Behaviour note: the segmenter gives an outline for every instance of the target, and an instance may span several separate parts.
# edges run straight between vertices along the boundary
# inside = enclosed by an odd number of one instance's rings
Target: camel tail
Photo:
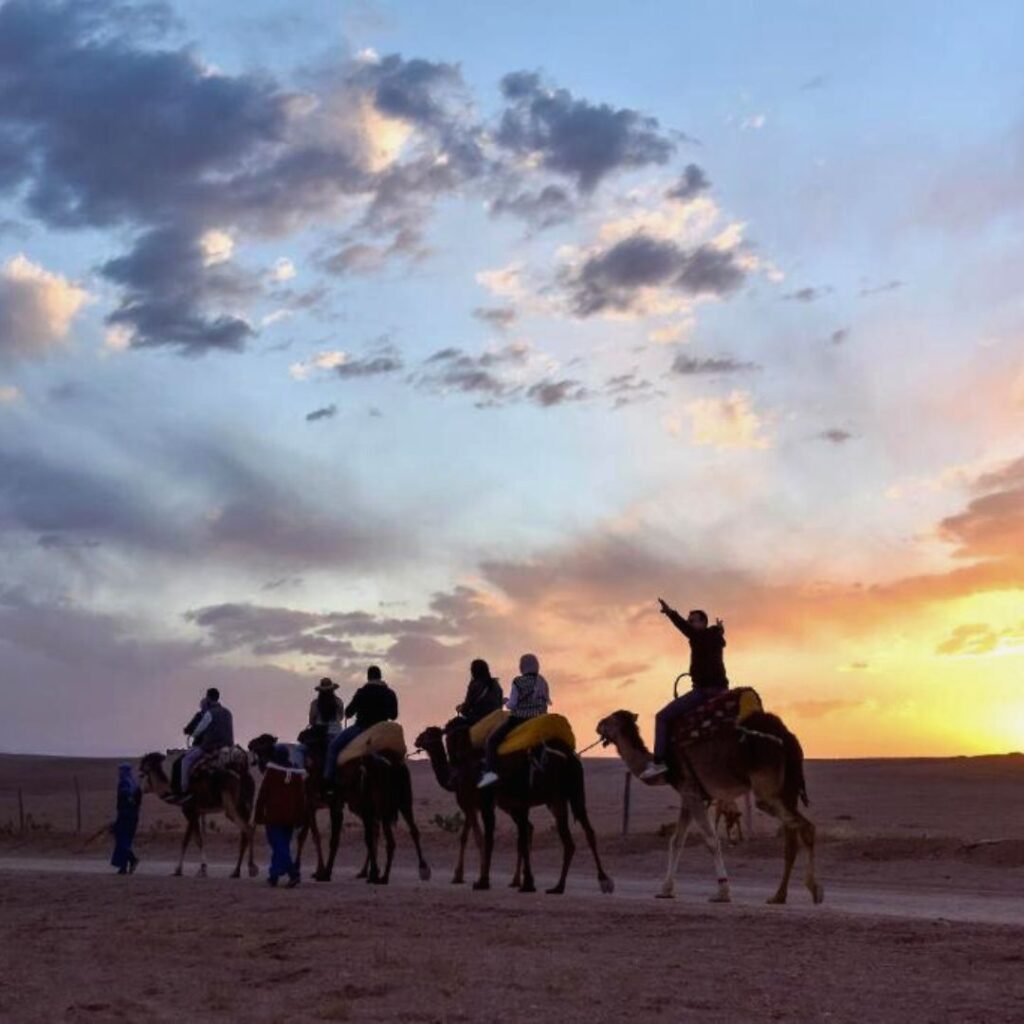
[[[804,771],[804,755],[799,741],[795,735],[787,730],[783,739],[783,745],[785,761],[785,776],[783,797],[788,805],[795,808],[798,802],[802,802],[805,806],[809,805],[809,798],[807,792]]]

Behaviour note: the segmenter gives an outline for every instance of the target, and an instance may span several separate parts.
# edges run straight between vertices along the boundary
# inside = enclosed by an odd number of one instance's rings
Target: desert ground
[[[426,883],[416,877],[409,841],[400,827],[395,876],[388,888],[371,887],[353,878],[361,859],[360,831],[348,822],[334,882],[276,891],[259,879],[227,879],[234,839],[222,821],[209,832],[210,878],[170,878],[182,829],[177,811],[146,798],[136,850],[143,860],[136,876],[117,878],[107,866],[108,839],[86,840],[111,817],[116,761],[2,755],[0,764],[0,1022],[342,1021],[618,1021],[629,1014],[645,1021],[1024,1021],[1024,756],[808,762],[807,775],[827,902],[813,907],[798,864],[787,907],[765,906],[781,867],[781,844],[770,819],[755,813],[755,836],[725,850],[734,888],[733,905],[709,905],[715,879],[709,855],[694,839],[683,853],[675,901],[653,900],[664,867],[664,826],[675,819],[673,791],[633,784],[629,835],[621,835],[623,769],[615,759],[586,759],[588,801],[616,893],[602,896],[581,834],[566,896],[519,894],[503,885],[512,870],[511,826],[501,821],[493,891],[481,893],[450,884],[455,839],[446,827],[456,808],[423,761],[413,762],[416,809],[434,876]],[[546,811],[535,811],[538,885],[553,882],[560,851]],[[267,864],[266,846],[258,836],[258,861]],[[81,795],[81,828],[77,821],[75,779]],[[477,859],[471,847],[467,877],[473,878]]]

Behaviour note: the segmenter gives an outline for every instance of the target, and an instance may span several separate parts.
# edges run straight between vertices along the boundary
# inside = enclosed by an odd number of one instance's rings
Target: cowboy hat
[[[335,691],[340,687],[327,677],[321,679],[318,685],[314,688],[316,691],[323,692]]]

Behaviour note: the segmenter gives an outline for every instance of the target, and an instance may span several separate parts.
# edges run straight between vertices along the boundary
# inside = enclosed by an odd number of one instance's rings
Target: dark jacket
[[[205,751],[215,751],[225,747],[234,746],[233,719],[230,711],[218,703],[212,703],[206,708],[211,717],[210,725],[198,736],[198,744]]]
[[[496,679],[485,680],[471,679],[468,685],[464,702],[459,706],[458,711],[470,724],[474,724],[494,711],[503,707],[504,697],[501,685]]]
[[[384,681],[378,682],[368,682],[358,689],[348,704],[348,715],[355,718],[355,724],[362,729],[366,729],[381,722],[398,719],[398,705],[396,695]]]
[[[304,770],[285,767],[270,762],[267,767],[258,795],[255,810],[255,823],[274,827],[295,828],[304,825],[307,811],[306,794],[306,774]]]
[[[693,689],[721,689],[728,688],[729,684],[724,664],[724,649],[726,645],[723,628],[717,625],[695,630],[692,625],[676,611],[671,610],[665,614],[675,626],[689,640],[691,651],[690,674]]]

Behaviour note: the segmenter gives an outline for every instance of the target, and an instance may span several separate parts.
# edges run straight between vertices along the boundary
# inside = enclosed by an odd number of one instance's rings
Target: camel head
[[[166,756],[158,752],[153,752],[145,755],[140,759],[139,768],[140,788],[141,792],[146,793],[154,792],[156,783],[167,783],[167,778],[163,767]]]
[[[444,730],[437,726],[430,726],[420,733],[415,740],[415,747],[424,750],[429,750],[433,748],[443,747],[444,739]]]
[[[259,767],[261,771],[266,769],[274,748],[278,741],[277,737],[265,732],[250,741],[247,748],[251,756],[252,761]]]
[[[625,710],[618,710],[599,721],[595,729],[602,742],[602,746],[614,745],[620,750],[625,746],[643,746],[637,725],[638,717],[635,713]]]

